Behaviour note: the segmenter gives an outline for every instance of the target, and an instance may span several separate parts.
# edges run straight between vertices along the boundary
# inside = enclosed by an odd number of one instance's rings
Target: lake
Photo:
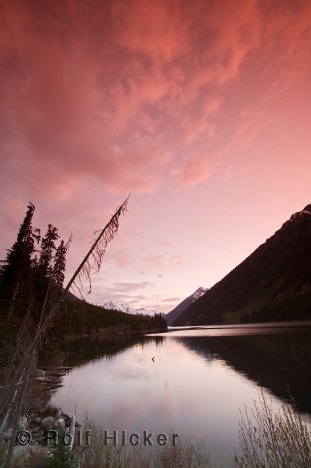
[[[76,410],[77,420],[82,422],[86,413],[94,422],[110,432],[116,430],[142,434],[144,430],[157,434],[161,433],[178,432],[181,440],[203,441],[212,461],[220,462],[220,466],[231,466],[229,454],[238,446],[238,428],[239,412],[245,405],[251,406],[253,401],[258,399],[261,389],[272,399],[273,406],[277,408],[292,395],[304,419],[310,421],[311,409],[311,388],[310,384],[311,352],[310,344],[311,332],[310,323],[285,324],[271,324],[185,328],[169,328],[167,333],[154,334],[139,338],[124,338],[117,340],[81,340],[67,345],[65,351],[66,358],[63,364],[73,366],[72,370],[63,377],[63,386],[55,391],[50,402],[71,416]]]

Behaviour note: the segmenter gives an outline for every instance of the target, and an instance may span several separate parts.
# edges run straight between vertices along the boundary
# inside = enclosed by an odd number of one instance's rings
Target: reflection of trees
[[[163,337],[123,335],[119,335],[118,337],[111,337],[103,339],[79,339],[63,344],[61,350],[65,355],[64,365],[72,367],[77,367],[86,363],[87,362],[100,359],[104,357],[107,359],[112,359],[117,355],[129,348],[135,345],[141,345],[142,349],[146,343],[155,342],[157,347],[163,343]]]
[[[179,339],[185,346],[208,359],[212,356],[223,360],[231,367],[267,389],[280,398],[288,399],[289,393],[293,396],[300,411],[311,413],[311,390],[308,382],[311,366],[310,332],[304,333],[293,333],[289,334],[207,337],[184,337]]]
[[[164,345],[163,344],[163,340],[165,339],[161,336],[155,336],[154,338],[153,336],[156,346],[156,347]]]

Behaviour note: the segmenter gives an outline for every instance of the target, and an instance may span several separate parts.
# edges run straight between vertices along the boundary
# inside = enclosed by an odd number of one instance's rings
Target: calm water
[[[143,433],[145,429],[154,433],[168,432],[172,429],[181,434],[181,438],[196,441],[203,441],[213,460],[219,460],[222,466],[230,466],[228,455],[238,443],[237,425],[240,409],[256,400],[262,387],[271,398],[276,409],[287,396],[289,389],[305,419],[310,421],[311,407],[311,388],[310,384],[311,354],[310,340],[311,336],[311,325],[290,326],[278,326],[201,327],[193,329],[171,329],[168,333],[149,336],[139,340],[105,341],[87,341],[71,344],[67,351],[67,357],[64,363],[75,367],[63,378],[63,386],[53,395],[51,403],[62,408],[67,414],[73,414],[76,406],[77,419],[83,421],[85,413],[104,429]]]

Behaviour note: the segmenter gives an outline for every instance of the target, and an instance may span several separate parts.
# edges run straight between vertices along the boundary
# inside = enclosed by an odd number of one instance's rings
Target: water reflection
[[[255,382],[258,386],[266,388],[279,398],[289,401],[289,397],[293,397],[299,410],[311,414],[311,390],[308,384],[311,366],[311,327],[255,327],[249,325],[245,327],[219,328],[201,328],[172,330],[169,334],[142,336],[122,336],[98,340],[83,339],[64,344],[62,350],[65,354],[64,365],[72,367],[84,366],[87,362],[104,359],[112,359],[134,346],[139,346],[143,350],[146,345],[153,343],[157,347],[163,345],[164,340],[173,338],[185,347],[208,361],[215,359],[222,360],[231,368]],[[127,367],[115,373],[115,378],[126,380],[141,377],[147,378],[146,373],[136,369]]]
[[[184,330],[140,338],[128,337],[121,340],[92,341],[73,343],[64,352],[66,359],[64,364],[75,367],[63,378],[63,387],[57,390],[52,399],[51,403],[62,408],[67,414],[73,414],[76,407],[78,420],[82,420],[86,411],[93,421],[108,430],[124,430],[141,433],[145,429],[155,433],[168,432],[173,429],[180,433],[183,438],[205,441],[210,452],[220,461],[224,453],[229,454],[238,443],[237,429],[240,410],[246,403],[249,407],[258,396],[259,385],[267,388],[272,394],[275,407],[281,404],[279,398],[286,398],[288,385],[301,411],[311,413],[311,399],[308,379],[311,361],[310,341],[311,333],[305,329],[283,330],[264,332],[254,329],[243,332],[242,328],[234,331],[222,330]]]
[[[282,334],[249,335],[233,336],[185,337],[176,338],[187,347],[209,360],[213,359],[221,359],[235,370],[247,376],[259,385],[268,389],[275,395],[288,401],[289,395],[293,396],[299,411],[311,413],[311,391],[309,383],[311,364],[311,351],[310,342],[311,334],[307,332],[292,333]]]
[[[65,343],[61,346],[61,350],[64,354],[63,365],[74,367],[79,367],[90,361],[94,361],[102,358],[111,359],[135,345],[141,346],[142,350],[146,344],[153,341],[157,347],[163,343],[164,337],[160,336],[149,336],[127,335],[121,335],[113,337],[108,337],[104,339],[96,339],[82,338]]]

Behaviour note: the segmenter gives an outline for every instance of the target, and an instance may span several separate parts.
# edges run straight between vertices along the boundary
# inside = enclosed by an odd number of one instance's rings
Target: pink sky
[[[310,203],[311,173],[311,2],[307,0],[236,0],[152,1],[147,0],[29,1],[2,0],[0,7],[0,59],[1,255],[13,243],[27,203],[31,200],[36,206],[34,224],[44,229],[49,221],[58,227],[66,239],[73,232],[73,241],[68,258],[68,273],[73,270],[88,247],[93,231],[104,224],[113,210],[132,192],[128,212],[122,220],[117,238],[109,245],[102,270],[94,279],[91,301],[101,303],[110,300],[167,311],[200,286],[211,287],[272,234],[293,213]]]

